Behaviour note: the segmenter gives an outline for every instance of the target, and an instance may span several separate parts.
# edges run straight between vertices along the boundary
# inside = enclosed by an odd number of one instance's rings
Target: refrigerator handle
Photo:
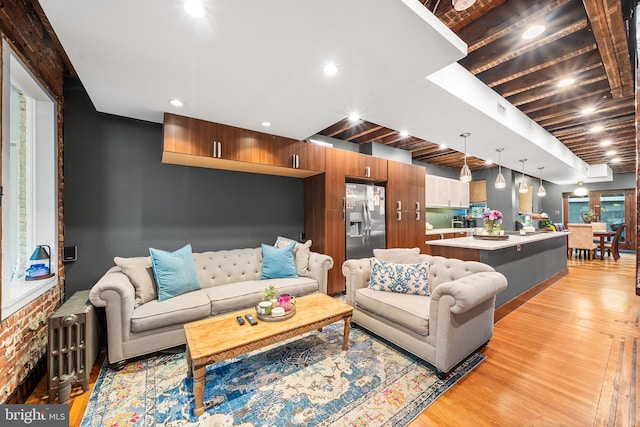
[[[343,197],[343,206],[342,210],[343,216],[343,222],[346,222],[346,197]]]

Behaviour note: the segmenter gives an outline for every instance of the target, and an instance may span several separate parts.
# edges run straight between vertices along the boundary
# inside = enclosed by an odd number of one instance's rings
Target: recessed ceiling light
[[[618,157],[613,159],[610,161],[613,163],[618,163],[622,160]]]
[[[452,4],[454,9],[457,11],[462,11],[467,9],[472,6],[475,2],[477,0],[452,0]]]
[[[271,125],[271,123],[267,121],[264,121],[260,124],[262,124],[262,126],[266,127],[270,127]]]
[[[611,140],[604,140],[600,142],[600,145],[604,147],[609,146],[613,143],[612,142]]]
[[[443,143],[439,145],[439,148],[442,149],[446,149],[447,147],[447,145]]]
[[[590,106],[583,109],[582,109],[580,113],[584,115],[589,114],[590,114],[596,111],[596,108],[592,106]]]
[[[612,156],[618,153],[617,152],[616,150],[609,150],[604,154],[607,156]]]
[[[184,105],[184,104],[181,100],[177,99],[173,98],[175,99],[170,99],[169,102],[172,105],[176,107],[183,107]]]
[[[351,113],[348,117],[350,122],[356,122],[360,120],[360,118],[358,114],[356,113]]]
[[[184,8],[186,12],[190,15],[194,17],[200,18],[205,15],[205,11],[201,1],[197,0],[187,0],[184,4]]]
[[[542,34],[545,30],[546,29],[544,25],[533,25],[526,29],[522,36],[523,39],[528,40],[535,38]]]
[[[600,132],[605,128],[601,125],[596,125],[590,128],[590,132],[595,133]]]
[[[494,162],[490,159],[487,159],[485,162],[486,165],[492,165],[493,163]]]
[[[557,84],[558,87],[567,87],[575,83],[575,79],[571,78],[566,78],[564,79],[559,81]]]
[[[324,68],[324,73],[329,76],[334,75],[338,72],[337,66],[333,63],[328,63]]]
[[[406,130],[404,130],[400,132],[400,135],[402,138],[406,138],[409,134]]]

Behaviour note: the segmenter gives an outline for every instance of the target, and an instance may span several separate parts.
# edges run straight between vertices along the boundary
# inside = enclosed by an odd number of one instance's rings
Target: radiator
[[[48,368],[49,400],[51,404],[58,396],[58,403],[68,402],[71,387],[76,384],[80,384],[84,392],[88,391],[91,371],[99,350],[95,313],[95,309],[88,300],[89,290],[77,292],[69,299],[55,312],[49,317],[48,344]]]

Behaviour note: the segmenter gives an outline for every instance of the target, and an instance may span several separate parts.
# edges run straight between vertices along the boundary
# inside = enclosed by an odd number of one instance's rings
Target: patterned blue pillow
[[[376,290],[419,295],[429,296],[430,294],[428,283],[429,263],[407,264],[396,264],[372,258],[371,263],[372,268],[370,277],[369,288]]]

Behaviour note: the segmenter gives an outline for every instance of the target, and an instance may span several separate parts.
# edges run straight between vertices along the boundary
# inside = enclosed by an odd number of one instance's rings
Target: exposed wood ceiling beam
[[[622,17],[621,0],[583,0],[584,6],[590,21],[610,84],[612,94],[614,98],[633,95],[633,81],[629,56],[627,48],[627,36]]]

